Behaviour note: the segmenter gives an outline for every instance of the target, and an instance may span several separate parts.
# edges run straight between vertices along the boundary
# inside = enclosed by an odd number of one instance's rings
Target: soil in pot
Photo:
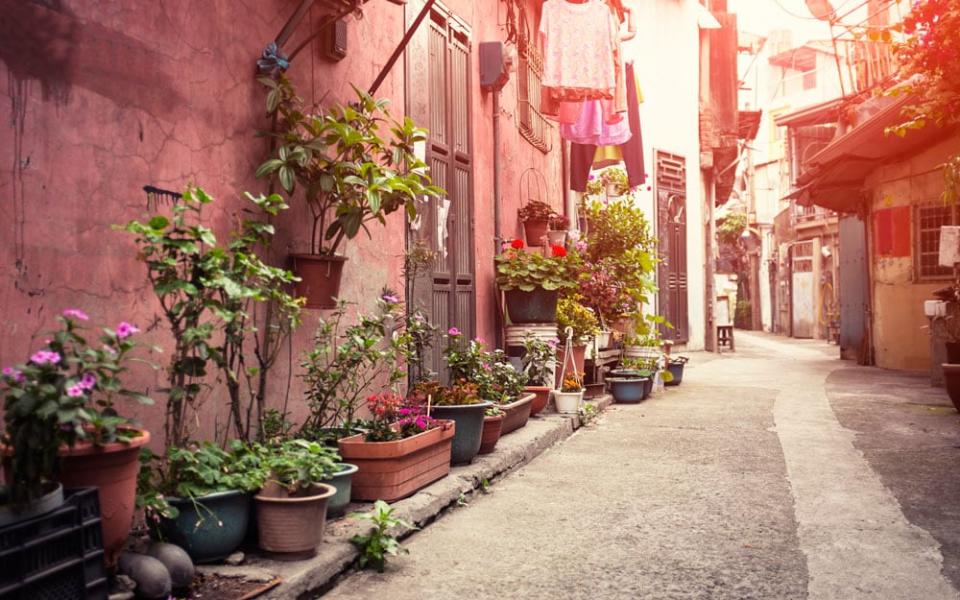
[[[256,496],[258,529],[259,533],[259,547],[265,551],[279,554],[278,558],[294,560],[315,555],[317,547],[322,540],[326,522],[328,501],[335,495],[337,490],[333,486],[324,484],[315,484],[291,496],[281,486],[269,482]]]
[[[531,412],[532,402],[536,396],[532,394],[526,394],[517,400],[508,404],[504,404],[499,407],[504,413],[502,431],[501,435],[505,435],[525,426],[529,418]]]
[[[140,448],[150,442],[150,433],[142,430],[140,435],[134,438],[128,443],[113,443],[102,446],[96,446],[89,442],[81,442],[70,448],[61,450],[61,467],[59,479],[65,488],[97,487],[101,514],[105,559],[108,567],[113,567],[118,559],[129,534],[135,509],[137,479],[140,467],[139,458]]]
[[[505,292],[506,307],[511,322],[515,324],[538,323],[552,323],[556,321],[556,315],[558,295],[557,290],[547,290],[538,288],[529,292],[517,289]]]
[[[524,386],[524,393],[533,394],[534,397],[531,403],[530,414],[531,417],[536,415],[542,411],[547,405],[549,402],[551,388],[547,386]]]
[[[471,462],[478,452],[480,447],[483,425],[484,411],[493,404],[487,401],[470,405],[442,406],[433,406],[431,410],[431,417],[454,421],[456,428],[452,443],[451,464],[465,464]]]
[[[614,377],[607,380],[612,394],[616,402],[625,404],[638,403],[647,397],[646,390],[650,378],[644,377]]]
[[[956,409],[960,412],[960,364],[943,363],[942,365],[945,382],[945,386],[948,394]]]
[[[523,222],[526,241],[527,246],[541,246],[543,243],[543,239],[547,234],[549,222],[546,218],[541,220],[532,220]]]
[[[151,537],[176,544],[186,550],[195,563],[208,563],[222,560],[234,552],[244,539],[248,525],[250,508],[250,495],[244,491],[232,490],[199,497],[194,500],[175,498],[169,498],[169,503],[180,511],[176,519],[162,519],[156,524],[151,526]]]
[[[300,279],[295,285],[295,295],[306,298],[306,308],[327,309],[336,308],[336,299],[339,295],[342,273],[346,257],[331,255],[290,254],[291,269]]]
[[[478,454],[482,455],[492,453],[501,436],[501,432],[504,419],[503,414],[495,416],[485,416],[484,419],[480,448]]]
[[[338,516],[342,514],[350,501],[353,475],[358,471],[358,466],[347,463],[338,463],[339,470],[327,483],[336,489],[336,493],[329,500],[327,504],[327,512],[328,516]]]

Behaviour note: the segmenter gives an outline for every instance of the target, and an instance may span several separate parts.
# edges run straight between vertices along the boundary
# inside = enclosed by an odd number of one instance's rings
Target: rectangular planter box
[[[357,465],[359,470],[353,477],[351,499],[359,501],[382,500],[392,502],[409,496],[429,484],[447,475],[450,471],[451,447],[455,426],[452,421],[441,421],[441,426],[403,440],[384,442],[365,442],[364,433],[341,439],[338,444],[343,461]]]
[[[503,405],[499,407],[504,413],[501,435],[505,435],[526,425],[529,418],[532,404],[536,394],[529,394],[521,396],[518,400],[511,403]]]

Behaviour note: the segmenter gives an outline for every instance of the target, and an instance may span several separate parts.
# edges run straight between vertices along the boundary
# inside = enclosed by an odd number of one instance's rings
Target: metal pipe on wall
[[[492,90],[493,117],[492,121],[493,131],[493,193],[494,223],[494,245],[493,252],[494,256],[498,255],[502,243],[501,218],[501,183],[500,142],[500,90]],[[496,300],[495,321],[495,347],[503,348],[503,305],[500,292],[494,281],[494,296]]]

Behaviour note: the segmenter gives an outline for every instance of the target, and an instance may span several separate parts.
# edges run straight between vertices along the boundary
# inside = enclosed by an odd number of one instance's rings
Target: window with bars
[[[540,112],[541,92],[541,84],[543,69],[543,60],[536,46],[531,43],[520,43],[518,50],[517,87],[518,118],[517,122],[520,133],[524,138],[543,153],[547,153],[552,149],[549,140],[549,131],[552,126],[547,121]]]
[[[947,279],[952,277],[952,269],[948,267],[940,267],[939,262],[939,251],[940,227],[947,225],[955,225],[959,223],[957,212],[957,207],[940,204],[931,204],[917,207],[915,220],[916,224],[914,243],[915,270],[918,280],[926,280]]]

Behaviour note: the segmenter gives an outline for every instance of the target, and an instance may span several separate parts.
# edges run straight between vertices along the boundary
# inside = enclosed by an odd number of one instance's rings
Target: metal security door
[[[687,249],[686,194],[686,181],[685,160],[682,156],[656,151],[657,226],[661,259],[658,274],[660,314],[674,327],[663,329],[663,337],[685,344],[689,339]]]
[[[813,338],[815,323],[815,298],[813,264],[813,241],[796,243],[791,250],[792,261],[792,335],[796,338]]]
[[[865,361],[864,342],[867,323],[866,316],[868,309],[865,223],[856,216],[844,216],[839,221],[839,273],[838,277],[840,304],[840,337],[841,357],[847,359],[857,359],[862,365]]]

